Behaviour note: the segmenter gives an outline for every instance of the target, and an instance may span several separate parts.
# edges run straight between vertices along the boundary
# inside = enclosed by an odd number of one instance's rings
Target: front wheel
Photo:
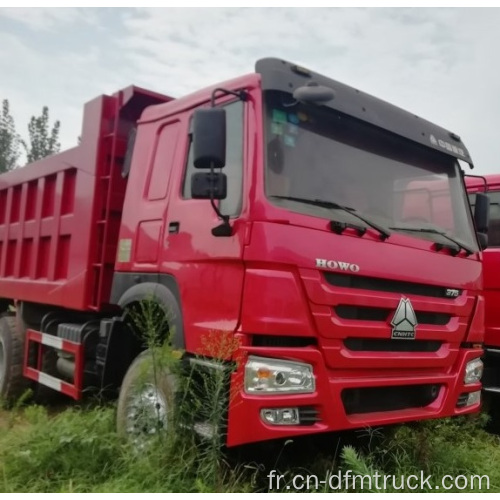
[[[170,369],[157,363],[151,351],[147,350],[137,356],[127,371],[120,389],[117,411],[117,429],[119,434],[129,440],[137,447],[142,447],[150,438],[167,432],[173,426],[174,418],[174,404],[176,388],[176,378]]]

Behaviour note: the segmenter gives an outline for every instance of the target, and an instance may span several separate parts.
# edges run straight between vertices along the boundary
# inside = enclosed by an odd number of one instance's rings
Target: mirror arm
[[[483,176],[479,175],[465,174],[466,173],[462,170],[461,169],[463,177],[468,177],[480,179],[483,183],[484,185],[484,193],[487,193],[488,191],[488,186],[487,179]]]
[[[232,236],[232,227],[229,222],[230,218],[229,215],[225,215],[221,213],[219,209],[215,203],[213,189],[210,189],[210,199],[211,205],[216,214],[223,222],[218,226],[214,227],[211,231],[213,236]],[[214,171],[213,163],[211,163],[210,173],[213,175]]]
[[[215,236],[232,236],[232,227],[229,222],[230,219],[228,215],[222,214],[216,205],[213,197],[213,193],[212,191],[210,201],[213,209],[219,218],[223,221],[221,225],[217,226],[212,229],[212,234]]]
[[[244,90],[238,91],[239,92],[229,90],[222,88],[218,88],[214,89],[211,95],[211,107],[214,108],[215,106],[216,93],[220,93],[223,95],[233,95],[239,98],[241,101],[246,102],[248,98],[248,94]]]

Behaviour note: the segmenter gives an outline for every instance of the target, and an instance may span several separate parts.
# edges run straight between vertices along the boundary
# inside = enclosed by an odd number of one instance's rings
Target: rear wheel
[[[15,315],[4,315],[0,317],[0,398],[7,402],[15,402],[29,387],[30,381],[23,377],[24,337],[24,331],[18,327]]]
[[[156,366],[151,351],[147,350],[142,353],[133,361],[124,378],[119,395],[117,413],[117,429],[119,434],[129,440],[135,447],[142,448],[151,437],[166,433],[173,426],[175,393],[176,389],[176,378],[167,366]]]

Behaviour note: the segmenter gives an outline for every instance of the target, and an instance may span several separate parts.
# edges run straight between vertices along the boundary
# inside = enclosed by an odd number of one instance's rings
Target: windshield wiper
[[[447,248],[455,252],[454,255],[457,255],[461,249],[465,251],[467,255],[471,255],[475,253],[472,249],[460,242],[453,238],[449,236],[443,231],[433,228],[422,228],[392,227],[389,229],[396,230],[406,231],[413,232],[423,232],[440,235],[441,236],[452,242],[455,246],[453,247],[436,242],[436,247],[438,251],[443,248]]]
[[[297,197],[272,195],[272,197],[282,199],[304,203],[329,209],[340,209],[356,217],[370,227],[376,230],[380,235],[382,240],[387,239],[391,233],[388,229],[368,219],[353,208],[341,205],[335,202],[317,199],[310,199]],[[338,234],[341,234],[347,228],[352,228],[358,231],[361,236],[367,231],[365,227],[339,221],[331,220],[331,229]]]

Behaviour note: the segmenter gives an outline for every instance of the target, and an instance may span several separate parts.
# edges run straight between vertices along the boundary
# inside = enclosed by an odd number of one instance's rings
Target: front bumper
[[[325,432],[380,426],[419,420],[462,415],[480,411],[480,402],[470,406],[462,406],[466,394],[480,390],[481,383],[463,385],[464,373],[467,362],[482,355],[482,349],[460,349],[454,365],[446,369],[432,367],[408,369],[358,370],[347,376],[345,371],[337,372],[327,367],[320,351],[314,348],[252,348],[246,348],[246,355],[252,355],[305,362],[313,365],[316,382],[315,392],[308,394],[286,395],[249,395],[244,392],[244,358],[231,380],[231,394],[228,417],[227,446],[234,446],[253,442]],[[261,410],[269,408],[282,408],[288,407],[303,408],[308,415],[315,414],[314,422],[308,421],[303,425],[278,426],[264,423],[261,417]]]

